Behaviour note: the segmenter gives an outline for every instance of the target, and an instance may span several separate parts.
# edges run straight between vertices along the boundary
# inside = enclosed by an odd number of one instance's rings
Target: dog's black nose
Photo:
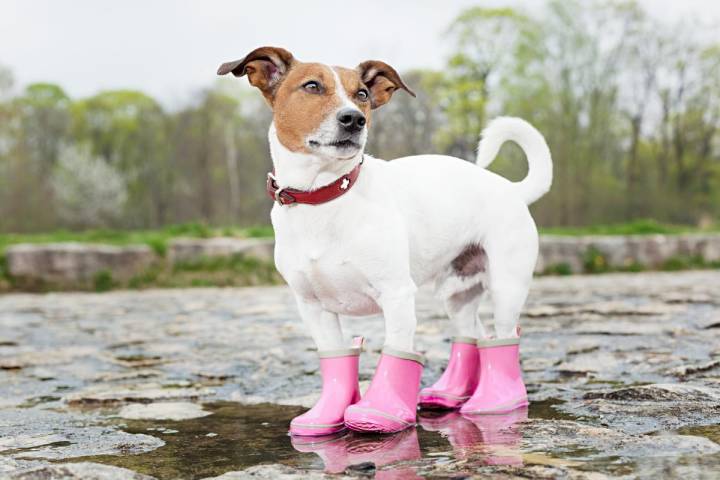
[[[344,130],[350,133],[355,133],[363,129],[366,123],[366,119],[362,112],[358,110],[350,108],[341,109],[337,114],[337,119]]]

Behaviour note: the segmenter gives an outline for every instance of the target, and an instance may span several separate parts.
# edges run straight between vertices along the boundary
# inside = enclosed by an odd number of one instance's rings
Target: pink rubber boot
[[[422,408],[437,409],[454,409],[459,407],[470,398],[478,383],[479,365],[479,356],[477,346],[477,339],[470,337],[454,337],[448,366],[440,378],[430,387],[421,390],[419,397],[419,404]]]
[[[522,378],[519,360],[519,338],[510,338],[507,339],[478,340],[478,346],[480,362],[480,376],[478,385],[472,396],[461,408],[461,414],[503,414],[528,405],[526,389]]]
[[[394,433],[415,425],[419,385],[423,367],[423,360],[421,355],[396,350],[389,347],[384,347],[372,381],[362,400],[355,404],[348,407],[345,412],[345,425],[350,429],[362,432]]]
[[[309,411],[293,419],[290,425],[290,434],[300,436],[316,436],[332,434],[345,429],[344,414],[346,408],[360,400],[358,377],[359,356],[362,344],[362,336],[354,339],[352,348],[340,350],[318,352],[320,359],[321,376],[323,381],[322,392],[319,400]]]

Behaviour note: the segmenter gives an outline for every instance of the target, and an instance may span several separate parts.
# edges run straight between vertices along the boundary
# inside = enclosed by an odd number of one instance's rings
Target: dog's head
[[[259,89],[273,110],[274,123],[279,141],[288,149],[295,152],[314,154],[331,159],[351,159],[364,149],[372,110],[388,102],[396,89],[405,89],[410,95],[416,96],[404,83],[394,68],[381,61],[364,61],[354,69],[329,66],[317,63],[306,63],[296,60],[290,52],[281,48],[271,47],[262,47],[252,51],[243,59],[222,64],[218,71],[219,76],[231,73],[237,77],[247,75],[251,84]]]

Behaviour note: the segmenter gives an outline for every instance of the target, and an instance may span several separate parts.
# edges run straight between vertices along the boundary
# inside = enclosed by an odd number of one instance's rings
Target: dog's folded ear
[[[260,89],[265,97],[270,101],[275,90],[287,72],[295,61],[293,55],[285,49],[276,47],[261,47],[252,51],[242,59],[224,63],[218,68],[217,75],[225,75],[231,72],[236,78],[247,74],[250,84]]]
[[[400,89],[404,90],[414,97],[417,95],[404,83],[395,69],[382,61],[370,60],[361,63],[357,68],[363,83],[370,89],[371,105],[373,109],[378,107],[388,102],[395,90]]]

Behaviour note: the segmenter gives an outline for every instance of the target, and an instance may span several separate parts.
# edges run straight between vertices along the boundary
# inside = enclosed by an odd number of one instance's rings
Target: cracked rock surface
[[[134,291],[99,294],[76,293],[0,295],[0,479],[83,478],[111,479],[180,478],[393,478],[568,478],[577,479],[674,477],[711,478],[720,473],[720,271],[622,274],[536,278],[521,322],[523,370],[532,406],[505,416],[466,418],[455,413],[421,412],[417,427],[393,436],[344,435],[308,442],[286,436],[287,422],[315,401],[320,387],[317,357],[297,315],[291,294],[286,287]],[[422,384],[431,384],[444,368],[453,333],[440,303],[424,290],[418,297],[417,349],[428,357]],[[364,335],[367,341],[360,368],[361,386],[369,383],[382,346],[383,326],[380,318],[343,319],[347,335]],[[481,317],[487,322],[490,306],[481,308]]]

